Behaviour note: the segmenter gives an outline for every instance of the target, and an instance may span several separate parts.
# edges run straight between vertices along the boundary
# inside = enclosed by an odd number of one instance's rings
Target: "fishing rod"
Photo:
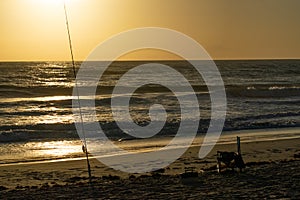
[[[72,45],[71,35],[70,33],[68,17],[67,12],[66,3],[64,0],[64,9],[66,25],[68,36],[70,53],[72,62],[73,73],[75,81],[75,87],[77,95],[78,106],[80,118],[81,128],[81,132],[82,130],[84,140],[82,148],[84,153],[85,153],[87,163],[89,179],[89,183],[91,184],[92,180],[91,180],[92,178],[90,165],[88,151],[87,146],[86,137],[83,124],[84,123],[82,115],[82,112],[80,100],[78,86],[76,78],[76,71],[74,57]]]

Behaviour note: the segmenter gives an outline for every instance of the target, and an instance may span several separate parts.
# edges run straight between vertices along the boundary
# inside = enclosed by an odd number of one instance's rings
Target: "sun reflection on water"
[[[28,101],[43,102],[54,101],[71,100],[75,98],[72,96],[46,96],[44,97],[29,97],[13,98],[1,98],[1,102],[11,102],[9,103],[18,102],[24,102]]]

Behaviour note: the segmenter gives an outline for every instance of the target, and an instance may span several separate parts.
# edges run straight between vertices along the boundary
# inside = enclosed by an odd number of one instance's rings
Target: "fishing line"
[[[77,81],[76,78],[76,71],[74,57],[72,43],[70,31],[69,26],[68,16],[67,13],[66,3],[64,0],[64,9],[66,25],[68,36],[70,53],[72,62],[73,73],[75,81],[75,87],[78,104],[79,114],[80,116],[81,128],[83,135],[84,140],[83,145],[83,150],[86,156],[88,171],[89,179],[90,184],[91,182],[91,171],[89,159],[87,146],[86,137],[83,124],[84,123],[82,115],[82,111],[81,106],[79,94]]]

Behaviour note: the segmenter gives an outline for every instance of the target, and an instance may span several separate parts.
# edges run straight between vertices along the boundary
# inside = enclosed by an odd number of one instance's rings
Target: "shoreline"
[[[229,145],[236,144],[236,136],[240,137],[242,143],[264,142],[281,140],[285,140],[300,139],[300,127],[294,127],[292,128],[281,128],[259,129],[242,130],[232,131],[223,131],[221,135],[216,144],[217,145]],[[131,152],[144,152],[159,149],[164,146],[174,137],[166,136],[165,137],[161,137],[146,139],[139,139],[125,140],[121,142],[115,142],[122,148]],[[56,158],[50,159],[32,160],[11,162],[9,163],[1,163],[0,167],[8,166],[21,165],[26,165],[47,163],[64,162],[70,161],[85,160],[86,158],[83,153],[82,156],[78,156],[79,154],[75,157]],[[200,148],[203,141],[204,135],[197,135],[193,142],[190,146]],[[103,155],[103,157],[109,157],[120,156],[117,154],[108,155]],[[98,159],[95,157],[102,157],[102,156],[97,156],[89,155],[90,159]],[[182,148],[184,147],[178,146],[173,148]],[[143,151],[139,149],[144,149]]]
[[[228,133],[221,139],[227,140],[225,143],[220,141],[216,144],[212,150],[205,158],[201,159],[198,158],[198,152],[200,147],[201,147],[200,143],[203,137],[197,137],[193,143],[182,156],[173,163],[171,165],[185,161],[189,159],[194,160],[198,160],[199,162],[210,163],[216,164],[216,159],[215,155],[217,150],[222,151],[236,151],[236,136],[241,136],[241,148],[244,160],[251,162],[257,160],[262,160],[263,158],[268,161],[277,160],[281,160],[282,156],[287,154],[290,156],[285,156],[291,158],[293,153],[297,153],[298,149],[300,153],[300,132],[299,133],[299,137],[295,138],[281,138],[266,140],[265,138],[256,140],[244,140],[243,134],[247,135],[249,132],[244,130],[242,134],[240,131],[238,135],[237,132]],[[37,168],[49,165],[60,165],[64,166],[64,163],[85,163],[87,159],[83,156],[76,158],[69,158],[39,161],[1,164],[0,167],[0,171],[4,168],[21,168],[27,166],[32,166],[33,168]],[[104,165],[91,155],[90,160],[98,165]],[[283,132],[287,130],[279,130],[276,132]],[[299,131],[293,129],[293,133]],[[261,155],[254,155],[257,153],[261,153]],[[269,130],[269,132],[273,132],[275,130]],[[263,132],[265,130],[259,130]],[[154,139],[154,143],[155,141],[158,139]],[[117,154],[112,156],[118,156]],[[230,140],[228,141],[228,137]]]
[[[233,195],[230,191],[235,191],[236,194],[253,199],[258,199],[270,195],[275,195],[274,198],[292,197],[296,199],[300,196],[299,190],[300,172],[300,159],[294,155],[300,156],[300,138],[294,139],[285,139],[269,141],[261,141],[245,142],[241,136],[241,151],[247,168],[241,173],[219,175],[216,170],[216,151],[236,151],[236,143],[217,144],[209,154],[203,159],[198,159],[199,146],[191,146],[181,157],[164,169],[164,173],[160,174],[151,173],[133,174],[117,171],[104,165],[94,158],[90,160],[94,185],[92,191],[89,186],[86,160],[76,160],[27,164],[4,166],[0,166],[0,197],[5,197],[2,199],[16,199],[20,198],[25,199],[40,198],[49,199],[53,198],[76,199],[84,198],[78,194],[85,193],[87,198],[94,198],[105,199],[113,197],[116,199],[128,198],[132,199],[147,198],[152,197],[157,199],[164,197],[164,192],[176,199],[209,197],[207,198],[223,198],[224,196]],[[179,175],[184,172],[186,167],[193,167],[200,177],[186,180],[181,179]],[[226,135],[235,141],[235,135]],[[282,191],[279,195],[279,187]],[[227,188],[225,192],[222,187]],[[255,194],[256,190],[261,192]]]

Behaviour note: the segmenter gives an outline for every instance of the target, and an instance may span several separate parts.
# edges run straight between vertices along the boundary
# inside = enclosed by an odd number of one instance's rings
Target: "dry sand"
[[[243,173],[232,173],[228,171],[222,174],[218,174],[215,169],[216,163],[216,151],[236,151],[236,144],[220,144],[216,145],[211,153],[204,159],[200,160],[197,156],[200,147],[194,146],[189,149],[183,156],[166,168],[164,173],[158,174],[129,174],[113,170],[105,166],[95,159],[91,159],[91,165],[93,177],[92,187],[89,185],[87,176],[86,161],[82,160],[44,163],[0,166],[0,199],[222,199],[226,198],[233,199],[300,199],[300,139],[286,139],[270,141],[250,142],[244,142],[242,137],[242,150],[243,158],[247,165]],[[195,167],[199,174],[197,178],[182,179],[179,175],[184,172],[185,167]]]

